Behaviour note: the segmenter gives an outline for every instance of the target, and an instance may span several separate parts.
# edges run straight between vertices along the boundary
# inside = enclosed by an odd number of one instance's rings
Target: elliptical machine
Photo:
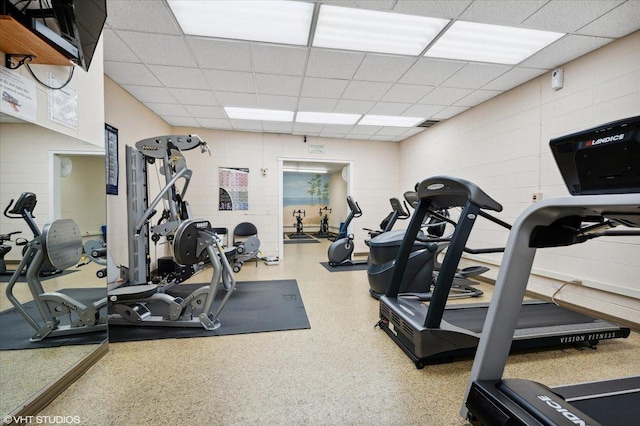
[[[344,223],[341,233],[344,237],[335,240],[328,248],[328,262],[330,266],[335,267],[345,265],[355,265],[366,264],[368,260],[360,260],[356,261],[352,259],[354,247],[353,241],[354,239],[354,234],[348,234],[348,228],[352,220],[362,216],[362,212],[357,202],[355,202],[352,196],[347,196],[347,202],[349,209],[349,213]]]
[[[443,238],[447,223],[456,224],[450,219],[447,209],[434,212],[423,221],[423,225],[418,238],[414,242],[400,288],[399,295],[403,297],[409,297],[424,301],[430,300],[432,295],[432,288],[435,283],[440,265],[437,261],[437,256],[449,245],[449,238]],[[385,294],[395,267],[395,261],[406,230],[399,230],[381,234],[371,239],[368,244],[370,249],[367,273],[370,286],[369,294],[377,300]],[[489,268],[474,266],[460,271],[456,274],[449,298],[480,297],[484,292],[472,286],[466,278],[486,272]],[[404,195],[405,200],[412,206],[417,205],[417,197],[415,191],[407,191]]]

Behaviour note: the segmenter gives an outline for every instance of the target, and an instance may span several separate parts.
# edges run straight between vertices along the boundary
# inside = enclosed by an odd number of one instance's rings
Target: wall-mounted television
[[[70,59],[85,70],[88,70],[107,16],[106,0],[3,0],[2,13],[15,19],[65,56]],[[9,53],[20,53],[18,52],[5,52]]]

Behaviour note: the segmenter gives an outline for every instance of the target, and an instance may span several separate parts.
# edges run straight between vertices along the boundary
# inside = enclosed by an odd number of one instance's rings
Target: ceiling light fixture
[[[410,117],[394,116],[372,115],[366,115],[356,124],[361,125],[377,126],[396,127],[413,127],[418,124],[424,121],[426,119],[423,117]]]
[[[565,35],[561,33],[469,22],[461,21],[455,21],[447,30],[427,51],[424,56],[431,57],[506,64],[517,64]]]
[[[306,169],[290,168],[283,168],[283,171],[286,172],[306,173],[310,173],[325,174],[329,172],[326,170]]]
[[[212,1],[168,0],[168,4],[185,34],[203,36],[299,45],[307,45],[314,8],[314,3],[290,1],[243,1],[235,0],[231,1],[223,0]]]
[[[311,112],[299,111],[296,115],[296,123],[301,123],[333,124],[354,125],[361,117],[360,114],[327,113],[321,112]]]
[[[230,119],[255,120],[260,120],[284,122],[293,122],[293,111],[273,110],[248,108],[228,107],[224,107],[225,112]]]
[[[427,46],[443,29],[450,20],[361,9],[347,8],[322,4],[320,8],[312,46],[330,48],[407,55],[419,55]]]

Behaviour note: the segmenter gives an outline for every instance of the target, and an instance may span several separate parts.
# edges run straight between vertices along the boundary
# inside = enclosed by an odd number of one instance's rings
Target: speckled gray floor
[[[109,353],[43,411],[42,415],[79,416],[83,425],[155,425],[162,424],[201,425],[292,424],[323,425],[464,425],[458,415],[471,364],[470,360],[418,369],[381,330],[373,328],[378,318],[378,303],[368,295],[366,271],[330,273],[318,263],[326,259],[327,242],[320,244],[285,245],[285,259],[276,266],[246,264],[236,278],[243,280],[297,279],[312,329],[244,335],[110,344]],[[640,335],[633,333],[630,339],[604,342],[595,350],[564,349],[512,356],[506,370],[508,376],[536,379],[550,385],[609,378],[640,373]],[[209,278],[206,271],[190,280],[201,283]],[[491,286],[481,285],[486,292]]]

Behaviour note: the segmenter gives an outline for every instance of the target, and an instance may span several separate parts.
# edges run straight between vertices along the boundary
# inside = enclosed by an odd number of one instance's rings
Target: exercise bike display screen
[[[603,125],[590,129],[550,140],[550,146],[568,189],[572,195],[586,195],[640,192],[640,116],[636,116]]]

